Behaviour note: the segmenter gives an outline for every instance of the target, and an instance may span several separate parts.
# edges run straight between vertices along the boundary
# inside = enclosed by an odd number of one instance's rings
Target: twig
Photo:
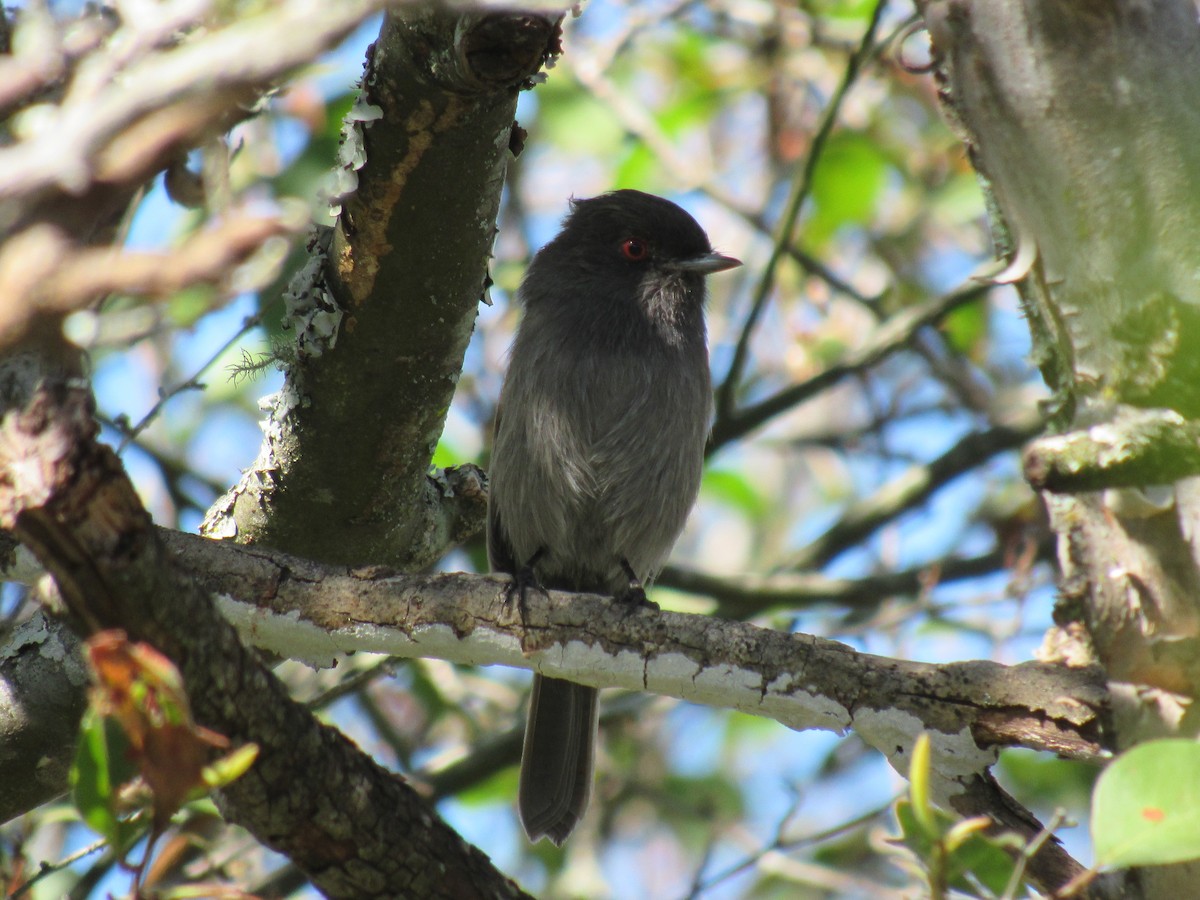
[[[777,608],[804,609],[826,604],[857,611],[870,610],[891,597],[910,595],[927,589],[931,581],[942,584],[973,578],[1003,570],[1011,563],[1008,548],[1001,547],[987,553],[972,557],[945,559],[900,571],[854,579],[829,577],[818,573],[794,572],[761,577],[745,575],[727,578],[669,565],[661,574],[657,583],[674,589],[712,597],[718,601],[717,615],[741,619],[752,617]],[[1048,557],[1051,549],[1049,545],[1039,549],[1039,557]]]
[[[789,810],[780,822],[772,842],[757,853],[731,865],[705,882],[694,881],[692,889],[686,896],[687,900],[692,900],[702,893],[754,866],[767,854],[773,852],[788,852],[822,843],[863,827],[886,813],[894,802],[895,797],[889,802],[852,819],[819,832],[790,840],[784,836],[788,825],[796,812],[796,804]]]
[[[971,432],[940,456],[927,464],[915,466],[881,487],[873,494],[850,505],[835,524],[821,536],[788,558],[787,567],[804,571],[819,567],[847,548],[861,541],[884,524],[919,503],[948,481],[999,453],[1018,447],[1039,433],[1045,425],[1041,414],[1037,409],[1025,411],[1021,418],[1011,424],[993,426],[983,431]]]
[[[734,352],[733,360],[717,393],[716,405],[718,418],[729,418],[735,407],[735,395],[748,359],[750,339],[774,287],[776,269],[792,240],[796,222],[811,189],[813,176],[849,89],[857,79],[861,66],[874,51],[874,40],[887,0],[879,0],[857,51],[849,58],[842,80],[826,108],[821,122],[813,139],[805,164],[799,172],[778,229],[774,247],[765,267]]]
[[[693,156],[680,151],[669,136],[660,128],[651,112],[638,102],[635,96],[612,83],[604,74],[613,57],[628,40],[628,36],[620,36],[590,60],[575,61],[571,70],[580,84],[598,100],[604,103],[630,134],[638,138],[679,181],[699,191],[735,214],[762,234],[771,235],[774,229],[757,208],[749,206],[717,182],[697,164]],[[824,281],[833,291],[850,297],[868,308],[876,308],[876,300],[866,296],[793,241],[787,240],[782,251],[806,272]],[[666,14],[677,11],[673,6]]]
[[[205,386],[200,380],[213,365],[248,332],[261,323],[265,309],[245,318],[240,328],[226,340],[190,378],[165,391],[160,389],[159,398],[147,413],[132,427],[122,428],[123,437],[117,449],[118,454],[123,453],[130,443],[136,439],[159,414],[167,402],[187,390],[203,390]]]
[[[718,412],[706,453],[710,454],[759,427],[770,419],[827,389],[832,385],[875,364],[887,356],[909,345],[917,331],[940,320],[954,310],[983,296],[990,287],[972,282],[948,294],[908,308],[884,321],[864,343],[838,363],[806,381],[786,388],[755,404],[736,411]]]
[[[38,872],[14,891],[10,896],[12,900],[18,900],[30,891],[32,887],[42,879],[65,869],[88,856],[109,847],[107,840],[101,839],[53,863],[43,861]]]

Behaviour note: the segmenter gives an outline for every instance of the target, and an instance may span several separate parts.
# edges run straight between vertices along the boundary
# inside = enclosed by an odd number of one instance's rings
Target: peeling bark
[[[361,167],[350,172],[356,187],[345,199],[322,266],[313,272],[315,301],[325,312],[321,335],[300,329],[285,388],[274,400],[260,458],[205,523],[205,534],[276,546],[307,557],[335,562],[388,564],[411,570],[430,564],[481,525],[485,494],[446,475],[429,476],[429,465],[451,401],[487,278],[487,267],[512,134],[518,92],[558,47],[554,17],[489,13],[458,14],[432,7],[389,15],[368,62],[360,105],[345,139],[361,143]]]

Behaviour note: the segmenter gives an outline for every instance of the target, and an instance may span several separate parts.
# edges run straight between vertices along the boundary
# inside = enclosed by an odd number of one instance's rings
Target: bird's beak
[[[742,262],[738,259],[714,252],[684,260],[675,261],[672,266],[680,271],[697,273],[707,275],[741,266]]]

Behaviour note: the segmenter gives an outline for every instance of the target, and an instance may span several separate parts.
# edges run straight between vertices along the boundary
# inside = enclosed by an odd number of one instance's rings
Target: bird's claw
[[[522,624],[527,621],[527,597],[530,589],[537,591],[544,597],[549,600],[549,593],[538,579],[534,567],[537,560],[540,555],[540,551],[530,561],[518,568],[505,592],[505,604],[511,604],[515,597]]]
[[[630,610],[641,608],[646,608],[656,611],[660,610],[659,605],[648,598],[641,580],[636,575],[628,561],[622,558],[621,567],[629,580],[627,587],[615,597],[618,601],[628,606]]]

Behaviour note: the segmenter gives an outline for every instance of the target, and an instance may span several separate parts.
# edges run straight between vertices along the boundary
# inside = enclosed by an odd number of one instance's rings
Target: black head
[[[539,252],[531,265],[522,291],[526,304],[552,303],[586,307],[578,311],[593,314],[637,312],[656,328],[674,329],[687,320],[699,320],[705,296],[703,276],[741,265],[739,260],[714,253],[706,233],[690,214],[669,200],[634,190],[619,190],[593,198],[571,201],[571,209],[558,236]]]

